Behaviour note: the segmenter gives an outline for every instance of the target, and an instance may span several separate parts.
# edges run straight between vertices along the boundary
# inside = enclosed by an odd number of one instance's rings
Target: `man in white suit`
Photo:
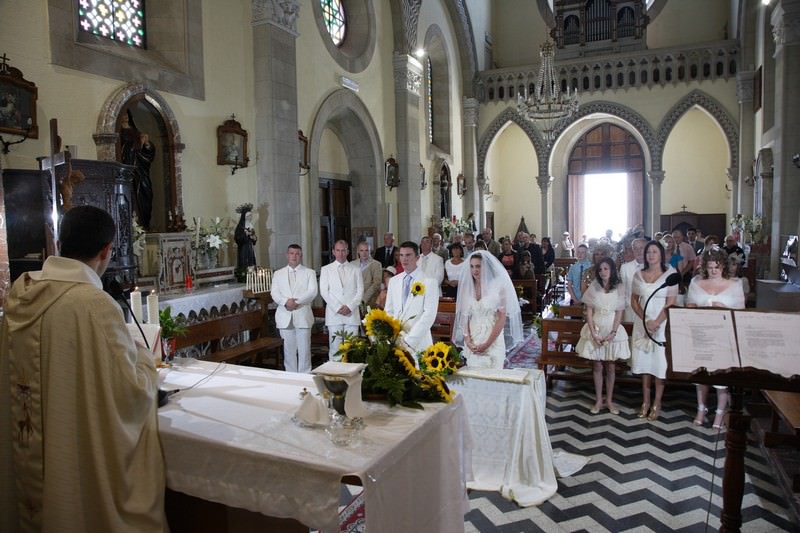
[[[360,322],[359,306],[361,302],[363,293],[363,282],[360,270],[357,266],[347,261],[348,245],[345,240],[337,240],[334,245],[333,252],[335,260],[331,263],[322,267],[320,277],[320,294],[326,303],[326,312],[325,323],[329,333],[329,360],[333,360],[342,340],[341,332],[357,335]]]
[[[425,277],[433,278],[437,280],[440,286],[444,279],[444,262],[441,256],[433,251],[433,243],[432,238],[427,236],[422,238],[420,245],[420,250],[421,254],[418,259],[417,266],[425,273]]]
[[[368,305],[373,306],[381,286],[382,280],[382,267],[380,262],[373,259],[370,254],[370,247],[368,242],[364,241],[360,241],[357,245],[357,258],[351,263],[361,271],[364,290],[362,297],[362,301]]]
[[[436,279],[428,277],[417,267],[418,249],[416,243],[408,241],[401,244],[399,251],[399,260],[405,272],[391,278],[389,282],[385,311],[401,321],[403,325],[403,330],[400,335],[402,342],[415,354],[425,349],[433,343],[430,330],[435,320],[438,308],[439,298],[439,283]],[[420,289],[416,295],[412,289],[416,287]]]
[[[287,266],[277,271],[272,279],[271,295],[273,300],[277,305],[275,316],[276,325],[284,342],[284,365],[286,371],[306,373],[311,371],[311,331],[314,321],[311,304],[317,294],[316,272],[302,265],[302,248],[296,244],[290,244],[287,250]]]

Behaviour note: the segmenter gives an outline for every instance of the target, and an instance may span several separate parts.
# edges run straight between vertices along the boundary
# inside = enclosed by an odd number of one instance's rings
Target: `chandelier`
[[[559,122],[571,116],[579,108],[577,88],[571,92],[568,86],[565,94],[561,92],[559,82],[555,74],[555,69],[553,64],[554,52],[554,44],[549,40],[541,45],[540,50],[541,61],[534,93],[530,95],[526,86],[525,91],[525,96],[518,94],[517,111],[528,120],[534,123],[543,134],[549,145],[554,139],[554,132]]]

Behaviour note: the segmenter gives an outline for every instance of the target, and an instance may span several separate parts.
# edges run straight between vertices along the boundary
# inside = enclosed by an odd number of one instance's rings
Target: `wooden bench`
[[[542,319],[541,340],[541,354],[538,361],[538,368],[544,372],[547,379],[591,379],[591,374],[586,375],[573,373],[558,369],[568,367],[577,368],[592,368],[593,361],[578,356],[574,350],[580,337],[580,333],[584,324],[584,320],[560,318]],[[632,324],[624,322],[622,324],[629,336],[632,334]],[[618,362],[618,372],[623,368],[627,371],[627,362]],[[548,366],[555,366],[557,370],[548,373]],[[551,332],[556,340],[551,344]]]
[[[196,323],[187,327],[186,335],[176,337],[176,346],[178,350],[200,345],[208,345],[208,351],[203,360],[215,362],[240,363],[247,363],[283,369],[283,339],[264,335],[264,316],[261,310],[254,309]],[[232,346],[232,340],[244,332],[249,332],[249,340]],[[271,356],[273,363],[265,364],[264,355]]]
[[[784,445],[793,445],[800,448],[800,393],[769,390],[763,390],[762,392],[765,398],[772,408],[771,423],[770,431],[765,433],[764,441],[764,445],[768,447],[774,447]],[[782,420],[792,434],[780,433],[779,427]]]
[[[512,279],[512,284],[518,292],[516,293],[530,303],[521,307],[521,311],[524,318],[530,320],[539,310],[538,292],[537,287],[538,284],[536,278],[528,278],[524,279]]]
[[[433,342],[451,342],[453,332],[455,325],[455,309],[456,305],[455,300],[449,299],[440,299],[435,321],[430,330]]]

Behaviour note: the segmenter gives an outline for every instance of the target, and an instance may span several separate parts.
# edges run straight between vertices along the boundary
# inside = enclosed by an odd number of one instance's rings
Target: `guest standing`
[[[284,365],[287,372],[308,373],[311,369],[311,356],[310,345],[311,331],[314,321],[311,305],[318,292],[316,276],[315,271],[302,265],[302,248],[296,244],[290,244],[286,251],[287,266],[276,271],[272,281],[271,294],[273,300],[277,305],[275,316],[276,325],[284,342]]]
[[[513,276],[514,271],[517,261],[517,251],[513,249],[511,238],[505,238],[501,244],[501,252],[497,257],[508,273],[509,277]]]
[[[394,254],[397,248],[394,244],[394,235],[390,232],[386,232],[383,237],[384,246],[380,247],[375,250],[374,259],[380,262],[383,268],[394,265],[395,261]]]
[[[124,322],[120,306],[102,290],[101,278],[111,260],[116,230],[111,215],[93,206],[77,206],[67,212],[61,221],[60,256],[48,256],[41,271],[25,273],[14,284],[8,296],[0,341],[0,453],[3,463],[0,469],[0,522],[10,525],[10,531],[126,531],[159,532],[166,529],[164,514],[164,465],[158,434],[156,409],[157,377],[152,351],[134,342]]]
[[[362,301],[368,305],[373,305],[376,299],[381,286],[382,278],[382,271],[381,264],[370,256],[370,248],[368,242],[364,241],[360,241],[357,245],[357,258],[351,263],[358,268],[361,273],[364,290],[363,289]]]
[[[363,280],[359,268],[346,260],[349,251],[347,242],[343,240],[337,240],[334,245],[333,252],[335,260],[321,269],[319,287],[320,295],[326,303],[325,323],[329,334],[329,360],[337,353],[344,335],[357,335],[360,322],[360,306],[363,294]]]
[[[582,292],[582,282],[585,272],[591,268],[591,263],[587,258],[588,246],[585,244],[579,244],[575,251],[577,262],[571,265],[567,273],[567,289],[570,296],[570,304],[577,305],[581,303]]]
[[[620,268],[620,279],[625,289],[626,297],[626,307],[623,316],[623,321],[634,323],[636,316],[630,304],[631,300],[633,279],[637,271],[641,270],[644,263],[644,248],[647,242],[644,238],[635,238],[631,244],[631,248],[633,255],[633,259],[623,264]]]
[[[666,322],[667,317],[666,308],[675,304],[677,293],[677,286],[661,288],[669,274],[676,273],[675,269],[667,265],[663,246],[658,241],[649,241],[644,248],[644,267],[635,275],[632,287],[631,306],[636,316],[633,333],[632,346],[632,374],[642,374],[643,402],[638,417],[656,421],[660,412],[667,366],[665,348],[651,341],[645,330],[658,341],[663,342],[665,338]],[[655,377],[655,394],[651,408],[650,397],[651,383]],[[652,294],[652,297],[647,308],[647,317],[644,316],[644,307]]]
[[[511,280],[502,264],[489,251],[476,251],[468,257],[469,267],[462,272],[456,304],[455,326],[453,340],[455,344],[464,346],[464,354],[468,366],[503,369],[507,349],[522,341],[521,313],[517,296]],[[506,331],[510,340],[506,343]]]
[[[717,307],[733,309],[745,309],[745,297],[740,280],[729,277],[729,264],[728,255],[720,247],[715,246],[704,251],[701,256],[700,274],[693,279],[689,287],[686,299],[686,307]],[[728,403],[728,392],[727,387],[714,385],[717,395],[717,405],[712,426],[715,429],[724,429],[724,418]],[[703,425],[708,411],[706,406],[709,386],[702,384],[696,385],[698,403],[696,416],[694,420],[694,425]]]
[[[466,267],[466,263],[463,258],[463,247],[459,244],[452,244],[450,248],[451,259],[447,260],[444,265],[445,271],[445,279],[443,283],[443,296],[454,298],[457,296],[457,289],[459,280],[462,272]]]
[[[543,237],[541,241],[541,251],[544,263],[544,268],[546,272],[553,264],[555,259],[555,252],[552,246],[551,239],[548,237]]]
[[[420,246],[420,254],[417,265],[425,274],[425,277],[433,278],[437,280],[440,286],[444,279],[444,260],[432,250],[432,238],[426,236],[421,239]]]
[[[617,415],[620,411],[613,405],[613,396],[616,368],[615,361],[630,359],[630,351],[627,333],[620,324],[625,306],[625,289],[618,277],[615,262],[610,258],[605,258],[593,268],[595,279],[581,299],[586,307],[586,323],[581,330],[580,338],[575,349],[579,356],[593,361],[593,378],[595,389],[596,401],[590,412],[595,415],[600,412],[603,402],[603,383],[605,374],[606,396],[606,404],[611,414]]]

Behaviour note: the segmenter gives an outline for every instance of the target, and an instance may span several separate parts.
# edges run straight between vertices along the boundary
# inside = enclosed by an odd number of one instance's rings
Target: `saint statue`
[[[237,272],[245,272],[249,266],[256,266],[256,259],[253,245],[258,241],[252,223],[252,204],[246,203],[236,208],[236,212],[240,214],[240,219],[234,231],[234,239],[238,247],[237,258]]]
[[[141,132],[136,128],[131,111],[128,109],[121,119],[120,139],[122,144],[121,155],[121,162],[133,166],[133,198],[134,208],[139,225],[148,230],[150,225],[153,201],[153,188],[150,173],[150,169],[155,156],[155,145],[149,141],[149,135]]]
[[[443,166],[440,173],[440,186],[441,204],[440,206],[442,218],[450,218],[450,200],[451,180],[448,168]]]

